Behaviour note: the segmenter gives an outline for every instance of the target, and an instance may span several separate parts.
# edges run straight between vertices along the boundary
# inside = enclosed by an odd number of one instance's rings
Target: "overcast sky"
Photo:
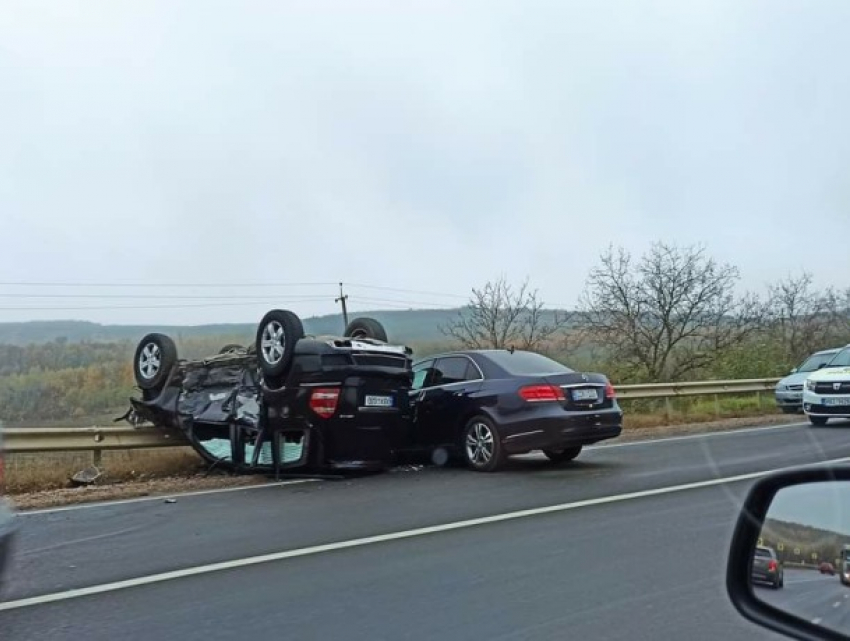
[[[850,535],[850,481],[828,481],[787,487],[777,493],[768,511],[767,517],[796,523],[843,534]]]
[[[367,285],[347,287],[352,310],[461,304],[471,288],[503,274],[514,283],[528,277],[549,304],[572,307],[599,253],[612,241],[639,254],[655,239],[680,244],[704,242],[711,256],[738,265],[744,287],[753,289],[805,268],[820,286],[850,284],[850,81],[850,1],[567,1],[353,1],[5,0],[0,6],[0,321],[75,317],[102,322],[189,323],[256,320],[268,307],[289,307],[305,316],[336,311],[334,282]],[[253,287],[80,287],[86,284],[257,284]],[[56,287],[10,285],[23,282],[65,283]]]

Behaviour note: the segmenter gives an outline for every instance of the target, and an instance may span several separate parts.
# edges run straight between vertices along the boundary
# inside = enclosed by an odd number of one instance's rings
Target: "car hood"
[[[850,379],[850,367],[836,367],[834,368],[825,368],[815,371],[807,379],[817,382],[845,381]]]
[[[777,389],[781,389],[785,386],[790,385],[803,385],[805,381],[813,372],[798,372],[789,375],[777,382]]]

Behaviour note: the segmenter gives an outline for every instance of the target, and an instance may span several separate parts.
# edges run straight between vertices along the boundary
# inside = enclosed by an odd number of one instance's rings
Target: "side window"
[[[431,385],[444,385],[461,382],[469,379],[468,373],[469,359],[462,357],[449,357],[438,359],[434,374],[434,379]],[[473,377],[478,378],[477,371]]]
[[[424,387],[432,385],[431,381],[433,378],[433,360],[428,360],[414,365],[412,369],[414,376],[412,385],[412,389],[420,389]]]

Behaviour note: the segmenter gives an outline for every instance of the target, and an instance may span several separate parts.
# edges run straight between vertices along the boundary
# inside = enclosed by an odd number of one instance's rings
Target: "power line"
[[[50,299],[55,298],[66,299],[160,299],[194,300],[245,299],[256,300],[258,296],[242,295],[231,295],[227,294],[217,295],[151,294],[31,294],[27,293],[21,294],[0,293],[0,298],[33,299]],[[313,295],[305,296],[287,294],[274,296],[270,295],[265,300],[286,300],[296,298],[301,302],[308,300],[326,300],[326,296]]]
[[[96,282],[92,283],[74,282],[43,282],[5,281],[0,282],[0,286],[23,287],[100,287],[113,288],[117,287],[164,288],[172,287],[189,288],[199,287],[210,288],[218,287],[225,288],[266,287],[290,287],[335,286],[336,282],[312,282],[290,283],[170,283],[112,283]]]
[[[398,292],[403,293],[407,293],[428,295],[455,298],[468,299],[468,295],[453,294],[429,291],[379,286],[353,283],[349,283],[349,287]]]
[[[404,299],[395,299],[374,297],[354,296],[350,299],[364,302],[362,301],[373,303],[390,303],[409,306],[412,305],[417,305],[438,308],[447,308],[446,304],[443,304],[431,301],[428,302]]]
[[[269,305],[269,301],[254,301],[252,302],[246,302],[230,303],[226,302],[177,305],[150,305],[104,306],[59,307],[49,307],[45,306],[35,307],[0,307],[0,313],[11,311],[77,311],[132,310],[171,309],[198,308],[231,307],[245,307],[259,305]],[[316,302],[315,298],[307,300],[293,300],[287,301],[288,303],[311,302]]]

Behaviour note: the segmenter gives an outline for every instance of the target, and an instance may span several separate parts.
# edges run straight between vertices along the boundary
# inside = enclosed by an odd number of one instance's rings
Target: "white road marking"
[[[812,618],[811,622],[816,625],[820,624],[822,620],[822,618],[818,617],[813,619]]]
[[[840,607],[841,603],[840,600],[839,602],[835,602],[833,605],[834,608],[836,608]]]
[[[33,510],[19,510],[16,515],[21,516],[54,513],[137,503],[153,501],[163,501],[168,498],[177,498],[244,491],[313,482],[319,479],[296,479],[291,480],[243,486],[173,493],[108,501],[96,502]]]
[[[187,568],[151,575],[0,603],[0,611],[5,611],[45,604],[179,579],[324,553],[463,529],[548,514],[559,513],[589,507],[627,501],[716,486],[759,478],[776,472],[797,468],[793,466],[728,477],[712,479],[684,484],[522,510],[413,529],[313,546]],[[816,463],[816,466],[848,462],[850,457]]]
[[[586,450],[636,446],[645,445],[675,441],[724,436],[731,436],[744,433],[749,433],[767,431],[807,426],[809,423],[797,423],[739,429],[735,429],[720,431],[661,438],[626,442],[587,446]]]

